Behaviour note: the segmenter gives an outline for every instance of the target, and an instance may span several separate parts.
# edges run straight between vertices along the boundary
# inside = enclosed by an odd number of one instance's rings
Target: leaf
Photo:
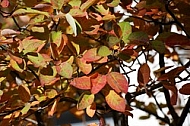
[[[27,55],[27,58],[33,63],[35,67],[42,67],[42,68],[46,66],[47,65],[43,56],[39,53],[37,53],[37,56]]]
[[[12,59],[10,59],[10,64],[13,69],[17,71],[22,73],[24,70],[25,69],[20,68],[19,64],[14,60]]]
[[[91,93],[94,94],[98,93],[106,84],[107,80],[106,82],[106,75],[102,75],[98,73],[95,73],[95,74],[91,76],[91,85],[92,83]]]
[[[175,34],[170,35],[165,41],[165,44],[171,47],[178,45],[184,46],[187,45],[185,46],[190,45],[190,39],[189,41],[188,37],[185,36],[180,34],[175,33]]]
[[[162,82],[164,87],[169,90],[171,90],[172,94],[171,98],[170,99],[171,105],[176,105],[177,101],[178,95],[177,89],[175,85],[173,85],[170,83],[166,81],[164,81]]]
[[[128,43],[129,42],[128,38],[132,31],[132,28],[129,22],[124,22],[124,21],[117,24],[120,26],[122,33],[122,40],[125,42],[123,43]]]
[[[61,78],[57,77],[56,78],[57,73],[56,68],[55,66],[51,66],[50,68],[49,66],[46,68],[44,68],[40,70],[40,75],[39,76],[40,82],[42,86],[47,85],[52,85],[53,84]]]
[[[90,77],[85,76],[81,76],[83,77],[74,78],[71,82],[70,84],[75,87],[81,89],[85,89],[83,90],[87,89],[91,89],[91,84]]]
[[[139,84],[142,86],[146,85],[149,81],[150,79],[150,69],[148,65],[149,64],[143,63],[145,64],[141,65],[138,71],[138,75],[137,79]]]
[[[109,7],[115,7],[119,5],[120,1],[121,0],[113,0],[112,2],[107,4]]]
[[[125,106],[126,103],[124,98],[123,98],[119,95],[113,90],[110,90],[109,92],[105,97],[107,104],[114,110],[122,112],[125,112],[125,110],[126,104]]]
[[[110,36],[109,38],[108,45],[110,48],[114,48],[115,45],[119,43],[120,43],[121,40],[117,37],[113,36]]]
[[[53,7],[53,9],[56,9],[61,10],[63,5],[65,2],[65,0],[51,0],[51,3]]]
[[[100,59],[102,57],[98,55],[97,54],[97,48],[92,48],[88,50],[84,53],[84,54],[82,58],[83,58],[83,60],[87,62],[87,63],[96,61]]]
[[[51,35],[52,42],[56,44],[58,48],[61,44],[62,42],[62,32],[60,31],[53,31],[52,30]]]
[[[106,46],[100,46],[97,53],[98,53],[99,56],[103,56],[104,57],[109,55],[113,52]]]
[[[190,84],[189,83],[184,85],[179,89],[179,91],[180,93],[186,95],[190,95]]]
[[[112,88],[113,89],[118,93],[123,92],[123,93],[127,93],[128,91],[128,83],[125,77],[121,74],[117,72],[111,72],[106,75],[107,82]]]
[[[90,63],[86,63],[86,61],[82,58],[76,58],[76,62],[80,70],[85,74],[89,74],[90,73],[92,69],[92,65]]]
[[[30,52],[34,52],[39,51],[39,49],[43,47],[45,43],[45,41],[40,40],[36,39],[32,39],[29,37],[27,38],[26,38],[19,43],[19,47],[18,47],[20,52],[23,51],[24,55]]]
[[[114,20],[116,18],[115,15],[111,14],[109,14],[104,16],[103,15],[102,20],[106,20],[104,21],[109,20],[107,21]]]
[[[94,100],[94,94],[90,94],[89,92],[84,92],[80,97],[78,103],[77,104],[77,108],[78,110],[82,110],[86,108],[92,104]]]
[[[95,8],[95,10],[99,12],[101,15],[105,15],[109,14],[109,8],[106,10],[103,5],[96,5]]]
[[[21,85],[20,84],[18,88],[18,92],[20,99],[24,102],[28,102],[29,101],[31,96],[30,91],[28,87],[22,84]]]
[[[86,113],[89,117],[93,117],[95,115],[96,109],[96,103],[94,102],[86,108]]]
[[[51,116],[52,117],[56,110],[59,100],[60,99],[56,99],[53,104],[49,112],[48,111],[48,116]]]
[[[58,94],[56,90],[54,89],[47,89],[46,91],[45,89],[45,94],[48,98],[52,99],[53,98]]]
[[[75,37],[76,35],[77,37],[77,27],[75,21],[75,20],[68,12],[65,16],[67,21],[71,27],[73,31]]]
[[[162,54],[165,53],[165,46],[163,42],[158,40],[154,40],[150,42],[151,45],[153,49],[154,49],[158,52]]]
[[[24,107],[21,111],[22,115],[23,115],[27,114],[30,109],[31,105],[30,103],[26,103]]]
[[[83,11],[85,11],[97,1],[95,0],[89,0],[85,1],[81,6],[80,9]]]
[[[28,8],[24,8],[26,9],[19,9],[13,12],[13,13],[14,14],[10,15],[15,17],[29,14],[35,14],[44,15],[48,17],[50,17],[49,13],[47,12],[39,11],[34,9]]]
[[[9,0],[2,0],[1,2],[1,6],[4,8],[6,8],[10,5]]]
[[[134,32],[130,34],[128,38],[130,41],[130,43],[134,43],[138,45],[144,45],[145,44],[149,41],[148,34],[144,32],[140,31],[138,32]]]
[[[57,69],[58,74],[66,78],[71,78],[73,73],[73,69],[71,65],[72,64],[66,63],[68,62],[64,62],[62,63],[58,66],[56,66],[56,71]]]
[[[21,34],[19,33],[21,32],[10,29],[4,29],[2,30],[1,31],[1,35],[3,36],[7,36],[16,35]]]

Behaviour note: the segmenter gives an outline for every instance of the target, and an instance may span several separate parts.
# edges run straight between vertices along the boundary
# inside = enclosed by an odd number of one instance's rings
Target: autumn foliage
[[[177,95],[190,95],[190,85],[188,81],[190,77],[189,67],[190,63],[189,58],[189,54],[181,53],[189,50],[190,42],[190,34],[189,11],[190,5],[188,0],[106,0],[1,0],[0,13],[1,14],[0,29],[0,125],[48,125],[49,121],[53,116],[59,118],[64,112],[69,111],[78,118],[82,118],[85,114],[90,117],[98,117],[101,126],[107,125],[104,119],[104,114],[116,114],[118,118],[114,118],[115,125],[128,125],[128,116],[133,116],[132,111],[132,107],[137,108],[154,116],[160,120],[160,124],[168,124],[171,126],[182,126],[190,108],[190,99],[188,99],[183,106],[178,102],[180,98]],[[155,102],[150,103],[146,106],[145,101],[140,101],[137,96],[145,94],[150,98],[154,98]],[[157,101],[156,96],[157,92],[164,94],[166,103],[162,104]],[[171,32],[172,26],[176,26],[178,33]],[[165,117],[158,116],[157,110],[161,111]],[[171,61],[177,65],[167,64],[166,59]],[[157,69],[152,68],[152,64],[156,64]],[[180,108],[181,113],[177,113],[176,108]],[[168,112],[164,112],[162,108],[167,108]],[[121,9],[114,9],[120,5]],[[176,85],[183,83],[180,87]],[[130,73],[134,73],[132,77]]]

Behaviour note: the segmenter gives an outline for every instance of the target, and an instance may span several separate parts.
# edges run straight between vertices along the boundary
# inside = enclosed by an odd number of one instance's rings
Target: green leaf
[[[81,3],[81,0],[70,0],[68,4],[69,4],[73,7],[80,7]]]
[[[117,24],[120,26],[122,33],[122,40],[125,42],[123,43],[128,43],[129,42],[128,38],[132,31],[132,28],[129,22],[124,22],[124,21]]]
[[[154,40],[150,42],[151,45],[153,49],[154,49],[158,52],[162,54],[165,52],[165,46],[163,42],[164,41]]]
[[[101,46],[98,50],[98,55],[101,56],[107,56],[111,54],[113,52],[106,46]]]
[[[47,65],[43,56],[39,53],[37,53],[37,56],[27,55],[28,59],[33,63],[35,67],[41,67],[42,68],[46,66]]]
[[[125,111],[126,103],[124,98],[123,98],[119,95],[113,90],[110,90],[109,92],[105,97],[107,103],[112,109],[117,111],[124,112]]]
[[[118,37],[112,36],[109,37],[108,45],[111,49],[112,48],[121,41]]]
[[[58,48],[61,44],[62,40],[62,32],[60,31],[52,31],[51,34],[52,43],[53,41],[57,46]]]
[[[84,92],[80,97],[78,103],[77,104],[77,108],[78,110],[82,110],[86,108],[92,104],[94,100],[94,94],[90,94],[89,92]]]
[[[30,109],[31,105],[30,103],[26,103],[24,107],[21,111],[22,115],[23,115],[27,114]]]
[[[72,14],[68,13],[65,15],[67,21],[71,27],[73,31],[75,37],[76,35],[77,37],[77,28],[75,20],[71,15]]]
[[[140,31],[138,32],[134,32],[130,34],[128,38],[130,41],[130,43],[134,43],[140,45],[142,44],[143,45],[147,42],[149,41],[148,34],[144,32]]]
[[[90,77],[85,76],[81,76],[83,77],[75,78],[73,79],[70,84],[75,87],[81,89],[85,89],[83,90],[87,89],[91,89],[91,84]]]
[[[13,69],[17,71],[22,73],[24,70],[25,69],[20,68],[20,67],[16,61],[12,59],[10,59],[10,64]]]
[[[111,72],[109,73],[108,73],[106,77],[107,77],[107,82],[111,87],[113,89],[118,93],[122,92],[127,93],[128,91],[128,83],[126,79],[121,73],[115,72]]]
[[[47,12],[39,11],[34,9],[28,8],[24,8],[26,9],[19,9],[13,12],[12,16],[16,17],[19,16],[30,14],[35,14],[44,15],[48,17],[50,17],[49,13]]]
[[[121,0],[113,0],[112,2],[107,4],[109,7],[115,7],[119,5],[120,1]]]
[[[71,65],[72,64],[66,63],[68,62],[64,62],[62,63],[58,66],[56,67],[58,74],[66,78],[71,78],[73,73],[73,69]]]

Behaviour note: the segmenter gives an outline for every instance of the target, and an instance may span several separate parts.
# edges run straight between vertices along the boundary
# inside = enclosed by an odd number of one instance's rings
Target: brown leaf
[[[138,71],[138,75],[137,79],[139,84],[142,86],[146,85],[149,81],[150,79],[150,69],[148,65],[149,64],[143,63],[145,64],[141,65]]]
[[[181,94],[190,95],[190,83],[183,85],[179,90],[179,91]]]
[[[20,84],[18,88],[18,92],[20,99],[24,102],[28,102],[29,101],[31,96],[29,88],[23,84],[21,86]]]

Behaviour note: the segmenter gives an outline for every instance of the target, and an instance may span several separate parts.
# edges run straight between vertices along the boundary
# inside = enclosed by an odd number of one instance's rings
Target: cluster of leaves
[[[3,22],[1,22],[0,48],[0,102],[1,106],[0,109],[1,125],[10,123],[16,125],[35,123],[35,121],[28,121],[28,119],[37,120],[36,124],[43,123],[43,120],[55,114],[58,118],[64,112],[68,110],[76,116],[81,117],[85,111],[88,116],[92,117],[96,114],[102,119],[101,115],[111,111],[115,111],[126,116],[132,116],[130,105],[131,102],[136,102],[138,108],[140,102],[133,99],[143,92],[151,95],[153,88],[149,93],[148,89],[158,85],[157,82],[161,82],[163,87],[172,91],[171,103],[167,103],[171,105],[176,104],[178,90],[175,85],[180,73],[187,70],[188,64],[180,66],[166,73],[164,71],[170,67],[165,66],[160,63],[161,68],[155,71],[155,80],[151,79],[150,73],[153,72],[149,67],[148,62],[153,63],[153,56],[149,52],[153,51],[162,56],[173,59],[175,61],[180,61],[177,53],[175,50],[176,45],[182,48],[189,45],[188,32],[187,30],[189,26],[185,21],[187,20],[186,13],[182,7],[183,5],[190,6],[184,0],[171,2],[144,0],[137,2],[135,7],[131,7],[132,0],[68,0],[2,0],[0,10]],[[145,63],[139,62],[140,66],[138,70],[137,77],[138,84],[135,92],[128,93],[130,78],[127,74],[133,71],[132,66],[126,66],[131,69],[129,72],[119,73],[118,65],[124,70],[125,62],[134,64],[143,53],[145,56]],[[113,11],[119,5],[133,15],[123,21],[120,20],[125,14]],[[168,31],[174,23],[178,24],[178,28],[186,33],[186,36]],[[183,94],[189,94],[188,90],[190,87],[187,83],[178,91]],[[37,119],[41,111],[46,115],[41,119]],[[156,106],[148,112],[154,111],[155,115]],[[122,94],[128,95],[125,99]],[[185,23],[184,28],[180,23]],[[162,120],[169,124],[168,120]],[[162,26],[166,27],[163,32]],[[172,47],[174,52],[169,51]],[[155,38],[156,33],[160,34]],[[177,21],[180,16],[180,22]],[[143,108],[150,108],[146,106]],[[189,76],[185,78],[187,80]]]

